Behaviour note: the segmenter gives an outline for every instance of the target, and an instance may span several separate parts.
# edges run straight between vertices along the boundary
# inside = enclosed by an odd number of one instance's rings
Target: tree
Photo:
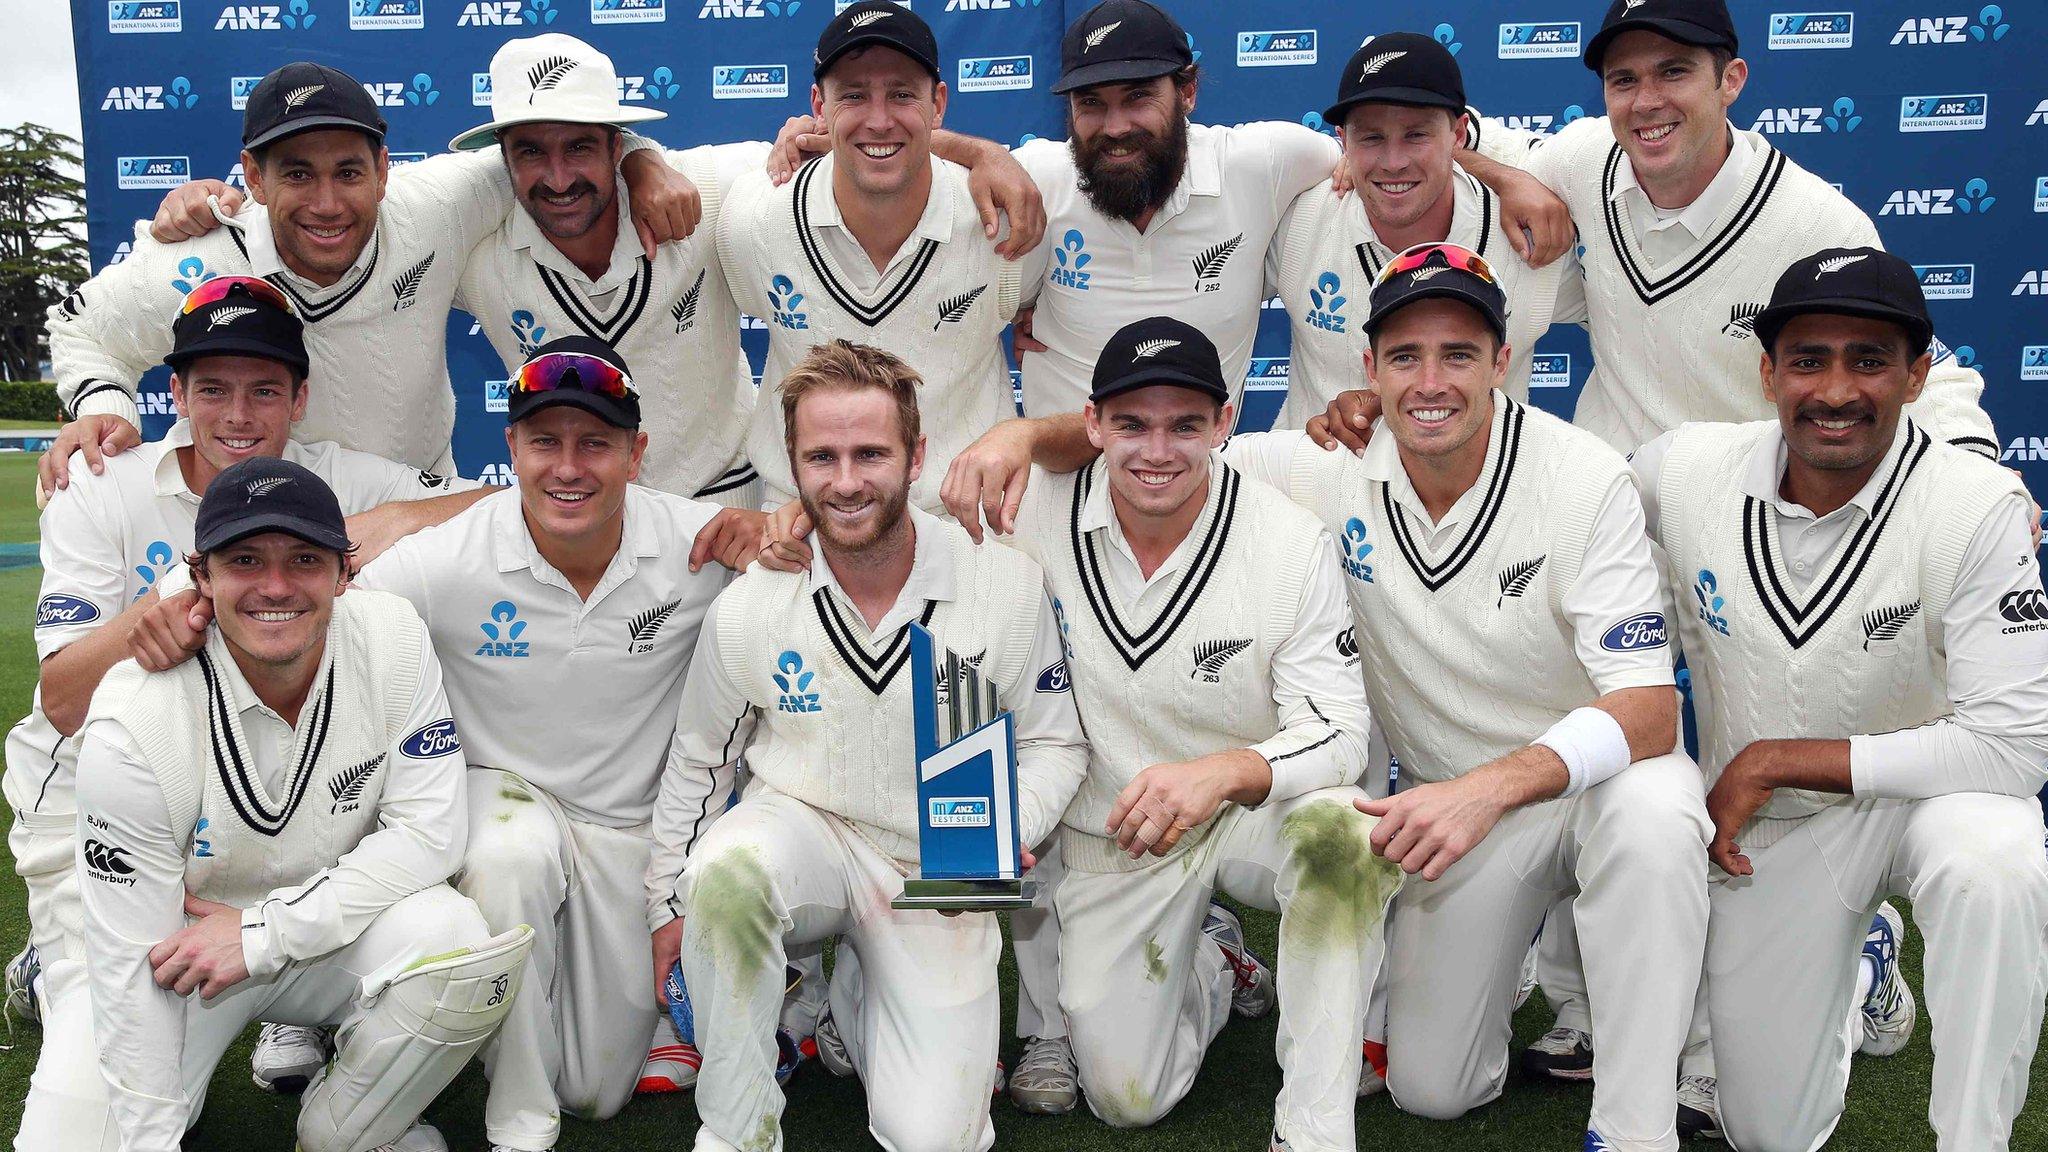
[[[79,141],[54,130],[28,122],[16,128],[0,129],[0,379],[38,380],[47,345],[46,312],[89,276],[89,257],[84,238],[85,202],[83,181],[72,174],[81,169]]]

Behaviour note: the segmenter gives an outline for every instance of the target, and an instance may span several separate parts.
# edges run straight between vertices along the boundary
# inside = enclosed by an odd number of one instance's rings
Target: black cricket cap
[[[1057,95],[1100,84],[1145,81],[1180,71],[1194,63],[1186,32],[1169,14],[1146,0],[1104,0],[1071,24],[1063,36],[1061,48],[1061,72],[1051,91]]]
[[[642,422],[638,392],[630,384],[630,372],[624,359],[611,345],[590,336],[572,335],[551,340],[534,350],[511,382],[507,411],[508,423],[516,423],[546,408],[559,405],[578,407],[616,427],[637,430]],[[587,382],[562,376],[555,379],[555,386],[541,391],[528,391],[521,387],[528,368],[544,358],[556,354],[569,354],[597,359],[617,370],[628,382],[627,393],[623,398],[578,387]],[[577,371],[572,365],[560,370],[568,374]]]
[[[1438,298],[1455,299],[1479,311],[1499,339],[1506,340],[1507,302],[1504,291],[1499,285],[1475,273],[1453,265],[1445,253],[1438,251],[1429,254],[1419,266],[1398,274],[1375,286],[1370,295],[1368,316],[1364,326],[1369,338],[1395,312],[1419,301]]]
[[[173,348],[163,359],[174,371],[182,372],[194,361],[211,356],[248,356],[275,361],[294,369],[301,378],[309,373],[309,359],[303,337],[303,324],[294,314],[236,284],[220,299],[178,316],[172,324]]]
[[[282,532],[319,547],[346,554],[350,548],[345,519],[335,495],[325,482],[302,465],[278,458],[256,457],[236,463],[212,479],[198,509],[195,527],[195,550],[207,554],[248,537],[270,532]]]
[[[1109,338],[1098,357],[1092,375],[1090,400],[1096,403],[1141,387],[1164,384],[1186,388],[1208,395],[1220,403],[1228,403],[1232,395],[1224,379],[1218,351],[1212,341],[1197,328],[1171,317],[1150,317],[1124,326]]]
[[[821,79],[839,57],[856,48],[879,44],[903,53],[919,63],[936,79],[941,79],[938,48],[934,34],[928,24],[909,9],[887,0],[862,0],[836,15],[822,31],[814,51],[814,79]]]
[[[338,69],[304,60],[284,65],[264,77],[251,92],[246,102],[242,139],[244,148],[253,150],[303,132],[325,128],[344,128],[362,132],[371,138],[373,145],[382,145],[387,125],[377,106],[359,81]]]
[[[1767,354],[1773,352],[1778,336],[1793,317],[1818,313],[1864,317],[1897,324],[1908,332],[1910,349],[1915,357],[1925,352],[1932,340],[1933,324],[1917,274],[1906,260],[1878,248],[1830,248],[1795,262],[1778,278],[1768,306],[1754,320],[1754,330]]]
[[[1599,30],[1586,44],[1582,58],[1588,68],[1599,74],[1604,50],[1615,37],[1632,30],[1647,30],[1683,44],[1737,53],[1739,47],[1736,29],[1724,0],[1612,0]]]
[[[1468,105],[1461,70],[1447,48],[1432,37],[1400,31],[1371,38],[1351,56],[1339,81],[1336,102],[1322,113],[1326,124],[1340,126],[1351,108],[1361,103],[1386,103],[1464,111]]]

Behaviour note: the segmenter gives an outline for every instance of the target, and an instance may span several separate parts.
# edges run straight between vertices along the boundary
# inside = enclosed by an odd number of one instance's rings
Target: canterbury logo
[[[394,300],[393,311],[402,310],[412,305],[418,288],[437,254],[431,253],[410,269],[394,279],[392,285]]]
[[[1193,652],[1195,664],[1193,678],[1205,683],[1219,683],[1223,667],[1230,659],[1247,650],[1252,646],[1253,641],[1249,639],[1207,642],[1194,646]]]
[[[1751,302],[1744,302],[1731,305],[1731,319],[1723,328],[1723,333],[1738,338],[1753,337],[1756,319],[1765,309],[1767,305]]]
[[[1197,280],[1212,278],[1220,275],[1225,265],[1243,241],[1244,235],[1241,233],[1231,239],[1215,245],[1205,250],[1192,261]]]
[[[258,309],[247,306],[231,306],[216,310],[210,317],[207,328],[208,332],[227,324],[231,324],[255,313]]]
[[[1435,265],[1416,269],[1411,274],[1411,282],[1416,283],[1424,282],[1448,270],[1447,266]]]
[[[965,293],[953,297],[941,303],[938,309],[938,319],[934,325],[934,332],[944,323],[957,323],[963,319],[971,308],[974,302],[987,289],[985,284]]]
[[[1169,339],[1159,339],[1140,343],[1136,348],[1133,355],[1133,361],[1151,358],[1161,351],[1181,345],[1181,341]]]
[[[700,270],[694,284],[677,302],[671,309],[671,314],[675,322],[676,333],[683,333],[693,326],[697,311],[706,270]]]
[[[269,477],[250,482],[247,486],[247,499],[253,500],[264,496],[274,490],[292,482],[292,477]]]
[[[1866,637],[1864,647],[1867,652],[1873,643],[1897,639],[1904,627],[1921,611],[1921,603],[1917,600],[1910,603],[1882,609],[1865,614],[1862,622]]]
[[[858,15],[850,23],[850,28],[855,29],[862,28],[889,17],[892,13],[881,11],[875,11]]]
[[[1100,45],[1114,30],[1120,27],[1121,21],[1117,21],[1105,25],[1089,33],[1085,39],[1084,52],[1089,51]]]
[[[1515,564],[1498,574],[1499,597],[1497,601],[1497,608],[1501,606],[1506,598],[1519,598],[1523,596],[1547,558],[1547,554]]]
[[[2040,587],[2006,593],[2000,600],[1998,611],[2004,619],[2015,624],[2031,626],[2021,629],[2008,629],[2007,631],[2031,630],[2048,623],[2048,597]]]
[[[1402,50],[1378,54],[1368,59],[1361,69],[1360,80],[1376,74],[1389,64],[1407,55],[1409,51]]]
[[[325,84],[316,84],[297,88],[287,93],[284,98],[284,105],[287,112],[296,110],[313,96],[324,89]]]
[[[534,92],[549,90],[558,86],[567,75],[577,67],[579,62],[567,56],[555,55],[544,58],[529,69],[527,77]]]
[[[84,843],[83,854],[88,868],[94,871],[124,875],[132,874],[136,869],[126,858],[127,850],[103,843],[95,839],[89,839]]]
[[[342,805],[359,801],[366,786],[383,759],[381,755],[337,774],[328,784],[333,801],[332,810],[338,811]]]
[[[1837,272],[1845,268],[1867,259],[1870,254],[1865,253],[1848,256],[1833,257],[1820,262],[1814,279],[1817,281],[1821,276]]]
[[[682,603],[678,599],[638,614],[629,621],[629,652],[645,651],[647,646]]]

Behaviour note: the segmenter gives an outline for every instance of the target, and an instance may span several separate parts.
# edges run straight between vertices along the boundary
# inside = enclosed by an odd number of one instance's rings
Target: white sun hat
[[[569,35],[551,33],[505,42],[494,55],[490,66],[492,120],[455,136],[449,148],[468,151],[496,144],[498,131],[514,125],[538,122],[557,122],[618,125],[664,118],[665,112],[619,104],[618,78],[611,59],[595,48]]]

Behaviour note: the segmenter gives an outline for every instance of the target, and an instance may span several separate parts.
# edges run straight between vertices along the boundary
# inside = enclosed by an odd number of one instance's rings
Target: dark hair
[[[1736,58],[1734,51],[1721,47],[1709,48],[1709,53],[1713,66],[1717,86],[1724,80],[1727,67]]]
[[[196,578],[202,574],[211,578],[208,569],[209,553],[191,551],[184,554],[183,562]],[[338,554],[341,561],[341,569],[344,581],[352,581],[357,573],[354,560],[360,549],[359,543],[351,541],[349,548],[344,552]],[[316,545],[309,545],[324,551],[333,551]]]

